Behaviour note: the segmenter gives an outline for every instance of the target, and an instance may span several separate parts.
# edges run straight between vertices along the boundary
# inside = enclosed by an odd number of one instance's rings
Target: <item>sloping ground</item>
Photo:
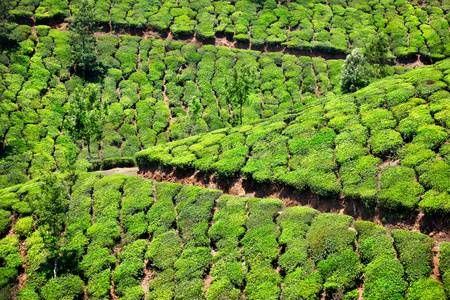
[[[382,79],[353,94],[325,97],[311,103],[296,113],[280,115],[268,120],[240,127],[223,129],[166,144],[159,145],[140,152],[136,156],[141,171],[163,167],[175,168],[179,170],[198,170],[207,177],[212,173],[217,180],[243,176],[259,183],[277,183],[295,188],[299,191],[310,191],[318,196],[334,199],[341,197],[360,201],[369,209],[379,207],[408,215],[418,208],[430,216],[449,213],[450,196],[448,192],[450,185],[450,147],[448,143],[450,119],[450,95],[448,91],[450,60],[445,60],[434,65],[419,68],[401,75]]]
[[[343,60],[328,60],[275,53],[233,49],[223,47],[188,45],[178,42],[124,35],[102,35],[97,37],[98,62],[106,69],[96,78],[92,78],[100,92],[99,96],[109,107],[101,143],[91,143],[91,157],[98,159],[133,156],[137,151],[154,145],[229,126],[232,122],[232,112],[224,100],[225,90],[224,84],[230,69],[236,64],[250,63],[258,68],[259,82],[250,102],[243,107],[243,123],[252,122],[300,107],[322,94],[339,90],[340,70]],[[0,75],[1,111],[0,137],[5,147],[1,153],[0,174],[0,187],[23,182],[49,171],[66,168],[68,163],[66,157],[71,150],[77,152],[80,160],[87,158],[87,147],[79,141],[72,142],[62,127],[66,112],[69,95],[77,89],[82,89],[86,82],[74,72],[70,54],[70,39],[67,31],[52,30],[47,26],[35,27],[36,36],[25,30],[18,48],[3,52],[0,56]],[[202,102],[201,118],[194,123],[189,113],[188,104],[195,97]],[[404,68],[392,67],[389,72],[403,72]]]
[[[235,1],[179,1],[169,0],[155,1],[99,0],[94,2],[98,21],[108,30],[127,30],[141,32],[149,28],[159,32],[163,35],[170,35],[176,38],[195,37],[199,40],[206,41],[225,36],[247,47],[251,47],[259,50],[264,47],[286,47],[293,49],[320,51],[342,54],[349,52],[352,48],[364,45],[368,36],[384,31],[391,40],[390,47],[395,56],[403,57],[419,54],[430,59],[440,59],[448,56],[450,39],[448,17],[450,7],[446,1],[429,0],[425,1],[351,1],[342,0],[324,1]],[[58,24],[77,9],[75,1],[64,0],[60,1],[39,0],[35,1],[19,0],[11,13],[11,21],[30,24]]]
[[[11,214],[17,219],[13,228],[4,226],[0,247],[0,297],[10,299],[13,290],[14,299],[72,299],[84,294],[85,299],[196,299],[276,299],[332,299],[344,296],[348,299],[385,299],[389,297],[419,299],[431,294],[433,300],[447,299],[444,291],[450,259],[450,243],[436,243],[433,239],[417,232],[398,229],[390,231],[372,222],[354,220],[349,215],[322,213],[306,206],[286,207],[283,201],[272,198],[253,198],[225,195],[221,191],[172,183],[155,182],[131,176],[113,175],[106,177],[98,173],[82,173],[74,179],[75,184],[65,181],[71,190],[67,216],[58,251],[51,252],[40,233],[42,228],[33,226],[37,216],[30,210],[49,190],[43,190],[40,180],[0,190],[0,208],[7,209],[6,218]],[[439,270],[444,279],[444,288],[439,281]]]

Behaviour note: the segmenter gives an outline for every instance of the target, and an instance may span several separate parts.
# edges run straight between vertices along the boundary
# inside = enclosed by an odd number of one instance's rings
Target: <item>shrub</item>
[[[324,286],[325,291],[329,294],[333,294],[338,291],[343,291],[348,290],[354,287],[357,279],[359,279],[364,266],[360,263],[358,255],[351,249],[347,249],[345,252],[330,254],[326,259],[318,262],[317,267],[323,278],[325,279]]]
[[[0,210],[0,234],[4,234],[7,230],[11,222],[11,218],[10,220],[9,217],[11,214],[11,212],[1,209]]]
[[[450,187],[450,183],[447,178],[450,176],[450,167],[445,161],[437,159],[431,159],[421,164],[416,168],[419,174],[419,180],[425,187],[434,189],[438,191],[443,192],[447,191]]]
[[[12,279],[17,277],[18,273],[18,268],[23,264],[23,260],[20,256],[19,247],[19,241],[17,236],[13,235],[12,236],[8,236],[0,240],[0,258],[2,261],[0,268],[2,271],[0,275],[0,287],[6,286]]]
[[[27,216],[29,217],[25,217],[18,220],[14,227],[14,231],[20,235],[20,236],[25,237],[29,235],[33,229],[33,226],[34,220],[32,216]]]
[[[412,283],[420,279],[428,277],[432,271],[431,266],[433,255],[431,250],[435,243],[435,241],[426,235],[411,231],[397,229],[392,231],[392,235],[394,239],[394,243],[399,255],[399,260],[402,264],[404,266],[406,278],[409,283]]]
[[[178,235],[174,230],[171,230],[166,232],[159,235],[153,239],[145,255],[146,258],[150,261],[152,266],[160,270],[164,270],[173,268],[176,260],[180,257],[182,250],[182,243],[181,239]]]
[[[391,129],[385,129],[387,130],[382,130],[374,132],[370,140],[370,145],[372,153],[375,155],[383,157],[386,156],[391,156],[395,155],[398,149],[403,145],[403,141],[401,137],[400,133]]]
[[[174,265],[177,271],[176,270],[175,276],[179,281],[184,282],[195,279],[201,279],[208,272],[209,268],[212,258],[210,249],[206,247],[195,247],[191,244],[184,248],[183,252],[180,257],[175,261]]]
[[[400,262],[392,257],[386,257],[382,255],[370,262],[365,269],[364,296],[365,299],[402,299],[406,289],[407,285],[403,278],[404,273],[403,268]]]
[[[347,196],[362,201],[366,207],[370,209],[375,207],[378,191],[378,172],[379,174],[378,166],[381,162],[381,159],[371,156],[363,156],[354,161],[349,161],[341,166],[339,173],[340,177],[343,183],[343,193]]]
[[[352,217],[345,215],[340,215],[330,214],[320,214],[315,217],[306,235],[312,258],[316,261],[324,259],[330,254],[335,253],[340,253],[352,247],[356,235],[354,231],[347,229],[353,221]]]
[[[407,300],[443,300],[447,298],[445,294],[444,289],[441,283],[435,279],[431,278],[422,278],[412,284],[408,290],[406,297]]]
[[[186,243],[193,242],[196,246],[209,245],[209,239],[207,236],[208,222],[211,217],[211,211],[214,205],[214,201],[221,195],[222,191],[206,189],[195,186],[184,186],[176,197],[177,209],[178,213],[177,224],[181,232],[182,239]]]
[[[319,272],[312,270],[314,269],[308,270],[308,267],[301,268],[299,267],[293,272],[287,275],[284,280],[283,284],[283,288],[282,295],[283,299],[295,300],[296,299],[319,299],[319,295],[323,288],[322,279]]]
[[[372,222],[366,221],[356,221],[354,225],[358,232],[359,237],[358,240],[358,250],[361,256],[362,261],[367,264],[371,262],[381,256],[386,257],[395,258],[395,251],[391,237],[387,234],[387,230],[383,227]]]
[[[275,271],[269,263],[265,262],[261,262],[254,265],[249,273],[247,277],[247,283],[246,287],[244,291],[246,298],[250,300],[261,299],[265,299],[270,300],[275,299],[279,299],[280,291],[280,286],[281,278],[279,274]]]
[[[44,299],[48,300],[65,299],[73,299],[83,292],[84,283],[79,276],[69,274],[57,278],[53,278],[49,280],[47,284],[41,289],[41,293]]]
[[[174,204],[173,199],[178,193],[182,186],[181,184],[176,184],[160,182],[155,184],[156,194],[156,202],[149,210],[147,214],[147,219],[149,222],[148,232],[156,236],[160,234],[170,230],[175,224],[175,220],[176,216]]]

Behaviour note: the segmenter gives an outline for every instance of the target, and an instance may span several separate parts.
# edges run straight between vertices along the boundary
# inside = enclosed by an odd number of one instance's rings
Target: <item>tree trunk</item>
[[[88,160],[89,162],[91,158],[90,157],[90,142],[87,142],[88,154]]]
[[[57,258],[58,260],[57,256],[55,259],[54,268],[53,273],[54,271],[54,278],[58,277],[57,276],[57,270],[56,272],[57,268]]]

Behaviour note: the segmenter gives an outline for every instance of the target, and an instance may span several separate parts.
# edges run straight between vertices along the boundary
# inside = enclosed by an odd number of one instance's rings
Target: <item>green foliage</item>
[[[95,8],[91,0],[78,0],[76,3],[77,10],[73,14],[69,27],[71,39],[71,43],[73,48],[73,59],[76,66],[83,70],[83,75],[86,79],[86,73],[91,72],[95,69],[96,65],[95,40],[93,33],[98,31]]]
[[[407,285],[407,284],[403,279],[404,270],[400,262],[392,257],[379,256],[369,263],[365,269],[364,297],[366,299],[404,299],[403,295],[404,295]]]
[[[435,243],[435,241],[426,235],[411,231],[397,229],[392,231],[392,236],[394,239],[394,243],[399,255],[399,260],[402,264],[405,270],[405,275],[408,282],[411,283],[415,282],[420,279],[428,277],[432,271],[431,266],[433,254],[431,250]]]
[[[331,254],[324,260],[319,261],[317,265],[319,271],[325,281],[324,286],[325,291],[329,294],[333,294],[339,291],[343,291],[348,290],[354,287],[357,279],[359,279],[364,266],[360,263],[358,255],[352,249],[348,249],[340,253]]]
[[[69,107],[65,121],[64,126],[75,141],[81,139],[87,144],[88,150],[88,158],[90,161],[90,143],[99,139],[102,133],[103,129],[105,110],[101,103],[95,86],[90,84],[84,92],[75,91],[71,96],[69,103]]]
[[[239,107],[240,111],[239,118],[241,126],[242,124],[242,109],[243,105],[247,103],[249,95],[255,84],[256,76],[256,71],[254,67],[250,65],[244,65],[240,67],[236,66],[232,69],[230,77],[226,82],[225,87],[227,93],[226,96],[226,102],[233,107]]]
[[[365,59],[363,53],[359,48],[355,48],[347,57],[342,67],[341,76],[341,88],[343,92],[354,92],[359,89],[366,86],[368,83],[367,73],[366,68],[367,68]]]
[[[182,249],[182,243],[181,239],[178,235],[173,229],[169,231],[161,234],[154,238],[147,251],[144,257],[148,258],[154,268],[162,270],[170,269],[174,267],[174,263],[180,256]]]
[[[27,237],[31,232],[33,228],[33,226],[34,220],[32,216],[28,216],[18,220],[14,227],[14,231],[23,237]]]
[[[0,288],[7,286],[13,279],[17,277],[18,273],[18,267],[22,266],[24,260],[20,257],[19,248],[19,241],[17,236],[13,235],[3,238],[0,242],[0,257],[1,261],[0,268]]]
[[[414,300],[418,299],[429,300],[433,299],[440,300],[447,299],[445,294],[444,289],[440,282],[435,279],[431,278],[422,278],[412,284],[407,293],[406,298],[408,300]]]
[[[358,250],[360,254],[362,261],[367,264],[380,257],[386,257],[395,258],[395,251],[391,237],[387,234],[387,230],[383,227],[374,223],[367,221],[356,221],[354,224],[359,236],[358,241]]]
[[[315,217],[306,235],[312,258],[316,261],[324,259],[329,255],[335,253],[340,253],[352,247],[352,245],[355,239],[355,232],[347,228],[352,224],[353,220],[350,216],[325,213],[326,214],[320,214]]]
[[[69,274],[56,278],[50,279],[46,285],[42,287],[41,292],[44,299],[49,300],[65,299],[69,300],[74,299],[83,292],[84,283],[79,276]]]

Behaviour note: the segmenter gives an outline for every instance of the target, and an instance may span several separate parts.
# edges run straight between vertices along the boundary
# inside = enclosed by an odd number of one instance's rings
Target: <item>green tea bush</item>
[[[255,264],[251,269],[247,277],[247,283],[246,287],[244,291],[247,299],[279,299],[280,293],[280,286],[281,278],[279,274],[272,268],[271,264],[266,261],[262,261]]]
[[[12,235],[4,238],[0,240],[0,257],[2,261],[0,268],[2,271],[0,275],[0,288],[4,287],[18,275],[18,267],[22,266],[24,260],[20,257],[19,246],[19,241],[18,236]]]
[[[431,188],[441,192],[446,192],[450,187],[450,182],[446,179],[450,174],[450,167],[445,161],[437,159],[431,159],[421,164],[416,168],[419,174],[419,181],[427,188]]]
[[[174,264],[176,270],[175,276],[178,280],[184,282],[195,279],[201,279],[208,272],[212,258],[210,249],[206,247],[194,247],[191,243],[185,247],[181,255],[181,257],[176,260]]]
[[[398,252],[399,260],[402,264],[405,270],[405,275],[408,282],[413,283],[430,275],[432,271],[431,266],[433,255],[431,250],[435,243],[435,241],[426,235],[411,231],[397,229],[392,231],[392,236],[394,239],[394,244]]]
[[[306,239],[307,239],[312,258],[316,261],[324,259],[329,255],[333,253],[340,253],[350,248],[351,250],[356,236],[354,231],[348,229],[348,228],[354,220],[350,216],[330,214],[320,214],[315,217],[306,235]]]
[[[395,250],[393,246],[392,238],[388,235],[387,230],[383,227],[372,222],[359,220],[354,223],[355,228],[358,232],[358,251],[361,257],[362,261],[366,264],[368,264],[376,259],[380,257],[395,258]]]
[[[135,294],[132,291],[133,287],[136,286],[140,287],[140,280],[139,280],[143,273],[144,266],[143,259],[145,250],[147,246],[147,241],[143,239],[139,239],[130,244],[126,245],[118,256],[120,260],[120,264],[116,267],[112,276],[115,283],[115,291],[120,295],[126,296],[130,293]]]
[[[50,279],[45,286],[42,287],[41,292],[43,298],[47,300],[54,300],[63,298],[66,299],[74,299],[83,292],[84,284],[80,277],[76,275],[69,274],[59,277]]]
[[[23,237],[27,237],[31,232],[34,228],[33,227],[34,220],[32,216],[28,216],[18,220],[13,229],[18,234]]]
[[[281,201],[277,199],[271,199],[250,199],[248,203],[250,214],[250,216],[246,223],[247,231],[241,242],[244,247],[244,250],[247,264],[251,267],[257,263],[266,262],[269,264],[277,258],[278,254],[278,244],[277,239],[280,233],[273,220],[276,215],[283,205]],[[266,237],[263,239],[259,238],[262,236]]]
[[[403,141],[401,137],[400,133],[391,129],[382,130],[373,132],[370,141],[370,145],[372,153],[377,156],[383,157],[390,156],[394,156],[399,148],[403,145]]]
[[[422,200],[419,204],[419,208],[423,210],[426,214],[433,215],[444,215],[448,213],[450,208],[449,204],[450,196],[448,192],[440,192],[437,190],[432,189],[425,192]]]
[[[0,210],[0,233],[3,235],[8,229],[11,222],[11,218],[10,220],[9,217],[11,214],[11,213],[12,212],[1,209]]]
[[[441,283],[435,279],[431,278],[422,278],[412,284],[408,290],[407,294],[405,299],[410,300],[422,299],[424,300],[433,299],[442,300],[447,298],[445,294],[444,289]]]
[[[419,183],[415,181],[415,172],[413,169],[401,166],[390,165],[381,170],[381,178],[380,182],[381,186],[378,199],[380,206],[386,208],[393,210],[403,208],[414,209],[420,200],[419,196],[424,192],[424,188]]]
[[[343,192],[345,195],[354,199],[362,201],[367,208],[375,208],[378,194],[378,165],[381,164],[381,159],[371,156],[363,156],[354,161],[349,161],[341,166],[339,173],[341,179],[343,183]]]
[[[343,252],[331,254],[324,260],[319,261],[317,265],[318,269],[324,280],[324,290],[329,294],[333,294],[339,291],[344,291],[353,288],[360,277],[363,269],[363,265],[360,261],[358,255],[352,249],[348,249]]]
[[[177,225],[181,231],[181,237],[185,243],[193,242],[194,245],[201,246],[205,246],[209,245],[209,239],[207,235],[208,223],[211,217],[211,211],[214,205],[214,201],[220,196],[222,192],[217,190],[211,190],[202,188],[195,186],[184,186],[176,197],[178,217],[177,218]]]
[[[403,268],[400,262],[392,257],[380,255],[368,264],[365,269],[364,294],[364,299],[404,299],[404,295],[407,285],[403,278],[404,272]]]
[[[170,230],[159,235],[153,239],[145,255],[145,256],[150,262],[153,268],[160,270],[164,270],[173,268],[176,260],[180,257],[182,250],[182,242],[180,238],[175,230]]]

